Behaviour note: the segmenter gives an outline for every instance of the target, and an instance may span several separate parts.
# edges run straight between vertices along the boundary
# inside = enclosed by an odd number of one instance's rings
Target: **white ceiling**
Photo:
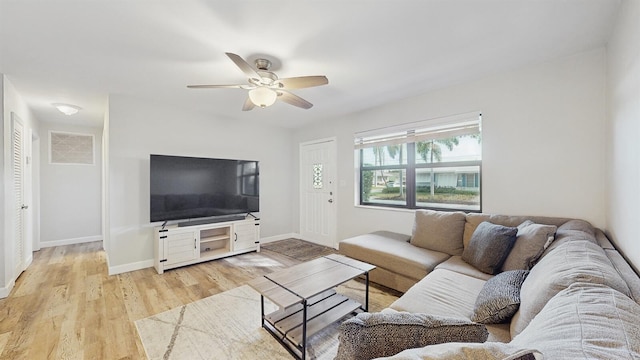
[[[453,84],[483,77],[495,72],[605,46],[621,0],[277,0],[244,1],[182,0],[0,0],[0,72],[6,75],[39,120],[101,126],[109,94],[123,94],[200,111],[221,119],[248,119],[285,127],[299,127],[310,122],[351,113]],[[246,95],[242,89],[187,90],[186,84],[212,84],[245,83],[245,75],[225,56],[224,52],[233,52],[249,60],[261,54],[269,56],[280,67],[273,69],[279,76],[327,75],[329,85],[293,91],[315,105],[311,110],[304,110],[282,103],[248,112],[240,111]],[[50,105],[57,102],[76,104],[84,109],[76,116],[63,116]]]

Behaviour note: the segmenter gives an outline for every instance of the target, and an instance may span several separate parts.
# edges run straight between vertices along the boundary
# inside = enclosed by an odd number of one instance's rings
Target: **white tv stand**
[[[165,270],[221,258],[233,255],[260,250],[260,224],[259,219],[247,218],[243,220],[219,222],[214,223],[180,227],[175,225],[154,228],[155,239],[154,246],[154,266],[158,274],[162,274]]]

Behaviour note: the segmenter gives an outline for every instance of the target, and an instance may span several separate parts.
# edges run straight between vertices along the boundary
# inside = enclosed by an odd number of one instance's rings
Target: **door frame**
[[[328,217],[329,225],[329,236],[332,247],[337,249],[338,242],[337,239],[337,205],[339,204],[337,190],[337,137],[328,137],[299,143],[298,161],[299,177],[298,175],[299,217],[299,229],[300,235],[302,238],[305,211],[302,212],[304,199],[302,180],[303,175],[302,172],[303,168],[302,164],[303,158],[303,150],[305,146],[327,143],[332,143],[333,151],[331,155],[332,168],[330,170],[333,175],[333,193],[332,197],[334,210],[332,216]]]

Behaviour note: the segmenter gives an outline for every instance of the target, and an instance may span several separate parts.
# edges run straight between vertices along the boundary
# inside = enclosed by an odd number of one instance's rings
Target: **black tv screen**
[[[150,159],[150,222],[160,221],[194,219],[230,215],[245,214],[259,211],[259,165],[257,161],[158,155],[151,154]]]

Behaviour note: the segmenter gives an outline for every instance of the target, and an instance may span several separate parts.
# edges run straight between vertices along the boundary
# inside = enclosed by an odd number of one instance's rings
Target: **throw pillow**
[[[557,227],[553,225],[547,225],[537,224],[527,220],[518,226],[517,236],[513,248],[506,259],[502,267],[502,271],[515,270],[521,269],[524,270],[530,270],[541,255],[554,239]]]
[[[414,225],[410,242],[412,245],[431,250],[442,252],[451,255],[461,255],[463,250],[463,235],[466,218],[465,214],[461,212],[450,212],[427,210],[415,210],[415,216]]]
[[[472,236],[468,247],[465,248],[462,255],[462,259],[485,273],[491,274],[495,274],[499,272],[505,260],[512,248],[516,240],[517,228],[493,224],[485,221],[479,224]]]
[[[496,324],[506,322],[515,314],[519,307],[520,303],[520,289],[525,279],[529,272],[528,270],[514,270],[500,273],[486,282],[479,294],[476,300],[474,311],[471,320],[479,323],[488,324]]]
[[[336,359],[341,360],[365,360],[386,356],[390,356],[406,349],[448,342],[485,342],[489,334],[484,325],[475,323],[463,318],[450,318],[425,314],[402,312],[393,313],[361,313],[341,324],[339,338],[340,342]]]

